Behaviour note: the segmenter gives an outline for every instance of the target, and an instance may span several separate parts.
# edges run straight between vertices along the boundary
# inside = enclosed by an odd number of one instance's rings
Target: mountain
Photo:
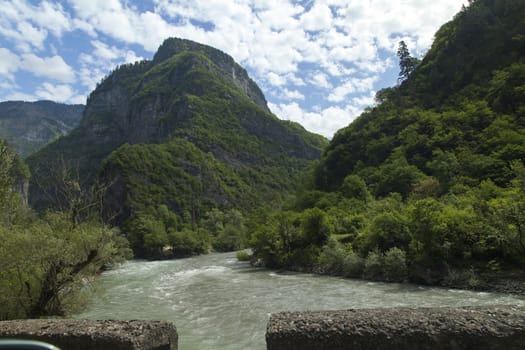
[[[401,192],[405,197],[411,191],[413,183],[422,175],[433,176],[447,189],[457,181],[471,185],[489,179],[500,185],[508,184],[512,177],[510,166],[513,160],[525,160],[525,23],[525,2],[510,0],[498,1],[478,0],[462,10],[452,21],[442,26],[435,36],[434,44],[410,77],[398,87],[380,91],[377,96],[378,105],[368,110],[349,126],[339,131],[325,151],[316,177],[317,189],[336,190],[348,174],[361,175],[376,195],[384,196],[391,192]],[[404,163],[404,170],[388,179],[384,176],[396,164]]]
[[[78,125],[80,121],[84,107],[83,105],[69,105],[57,103],[50,101],[24,102],[22,101],[7,101],[5,102],[0,102],[0,139],[6,139],[8,143],[14,147],[20,156],[25,157],[40,149],[50,142],[61,136],[65,135]]]
[[[522,285],[525,259],[525,2],[512,0],[473,0],[436,33],[433,45],[421,61],[406,52],[404,43],[400,43],[400,84],[380,91],[376,94],[376,105],[369,108],[348,126],[338,131],[323,152],[320,162],[305,175],[304,186],[288,211],[281,211],[260,220],[251,241],[255,260],[270,266],[319,271],[352,277],[435,284],[466,288],[489,288],[507,285]],[[280,241],[273,237],[287,237]]]
[[[68,135],[57,140],[27,159],[33,176],[30,188],[30,201],[35,207],[60,206],[61,194],[56,183],[58,169],[65,166],[80,175],[80,183],[92,184],[96,181],[110,184],[105,201],[105,217],[111,217],[113,223],[122,224],[136,218],[136,213],[152,212],[162,206],[177,216],[177,222],[193,225],[212,208],[228,209],[237,208],[245,212],[260,206],[268,206],[279,202],[295,189],[300,172],[312,161],[318,159],[327,139],[308,132],[297,123],[280,120],[269,111],[263,94],[243,69],[228,55],[211,47],[186,40],[170,38],[163,43],[151,61],[144,61],[118,67],[90,94],[80,125]]]

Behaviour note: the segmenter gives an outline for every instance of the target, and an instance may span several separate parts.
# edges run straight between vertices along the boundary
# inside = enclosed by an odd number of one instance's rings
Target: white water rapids
[[[498,304],[510,304],[525,305],[525,298],[511,295],[424,287],[409,285],[379,283],[306,274],[283,273],[251,267],[248,263],[237,261],[234,253],[206,255],[187,259],[151,262],[141,261],[130,261],[115,269],[102,274],[94,284],[95,291],[85,312],[75,315],[74,318],[101,319],[147,319],[172,321],[176,326],[179,336],[179,350],[227,350],[253,349],[262,350],[266,348],[264,336],[270,313],[284,311],[317,310],[406,306],[416,307],[431,306],[456,306]]]

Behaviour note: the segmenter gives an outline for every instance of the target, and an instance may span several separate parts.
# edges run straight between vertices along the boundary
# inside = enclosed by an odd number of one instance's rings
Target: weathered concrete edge
[[[299,312],[288,312],[272,314],[267,327],[266,338],[268,350],[300,350],[378,349],[466,349],[470,348],[479,350],[490,349],[522,349],[525,342],[525,307],[515,306],[488,306],[484,307],[412,308],[356,309],[339,311]]]
[[[118,350],[178,350],[178,335],[175,325],[169,322],[161,321],[144,321],[134,320],[128,321],[98,320],[68,320],[56,319],[50,320],[16,320],[0,322],[0,338],[12,338],[37,340],[50,343],[64,350],[72,349],[81,350],[111,349]]]

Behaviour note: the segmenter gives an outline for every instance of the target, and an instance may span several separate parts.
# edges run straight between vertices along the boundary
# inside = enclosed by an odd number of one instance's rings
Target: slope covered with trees
[[[400,85],[377,92],[377,106],[368,109],[353,123],[338,132],[323,153],[321,161],[306,176],[305,185],[287,211],[259,223],[279,222],[270,229],[257,229],[252,241],[255,257],[270,265],[307,268],[344,275],[435,283],[478,285],[491,276],[525,266],[525,105],[525,2],[509,0],[478,0],[472,2],[436,33],[433,46],[421,61],[412,59],[401,43],[399,53],[401,70]],[[314,213],[316,226],[308,223]]]
[[[182,237],[197,252],[208,249],[209,241],[217,247],[232,246],[221,241],[230,241],[232,237],[223,237],[224,232],[201,232],[213,209],[218,209],[226,216],[234,210],[244,215],[255,208],[277,206],[294,190],[300,173],[313,160],[318,159],[326,140],[320,136],[309,133],[296,123],[281,120],[269,112],[264,95],[243,69],[229,56],[213,48],[186,40],[171,38],[164,42],[152,60],[119,67],[101,82],[89,97],[80,126],[67,136],[58,140],[28,159],[33,176],[30,188],[30,201],[37,208],[60,207],[71,190],[63,191],[55,182],[63,177],[56,172],[72,171],[78,175],[81,188],[101,187],[107,189],[102,214],[107,222],[122,227],[131,239],[136,255],[150,257],[169,256],[176,251],[189,251],[193,249],[180,249],[173,243]]]

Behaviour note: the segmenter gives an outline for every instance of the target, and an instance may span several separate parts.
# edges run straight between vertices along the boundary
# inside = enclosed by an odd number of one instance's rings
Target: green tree
[[[357,175],[352,174],[347,176],[343,181],[343,183],[340,189],[341,193],[347,198],[352,198],[360,200],[365,202],[371,200],[371,195],[365,182],[362,178]]]
[[[370,221],[366,229],[362,231],[362,238],[363,242],[361,248],[362,252],[365,254],[372,250],[377,249],[383,253],[392,248],[397,247],[405,250],[407,249],[411,239],[407,218],[403,215],[404,213],[393,211],[385,211],[374,216]]]
[[[315,245],[320,247],[326,243],[330,235],[331,229],[328,222],[325,212],[317,208],[312,208],[304,211],[301,216],[301,228],[303,239],[303,243],[305,246],[310,245]]]
[[[163,254],[163,250],[168,244],[168,236],[164,223],[155,216],[147,213],[140,212],[132,215],[126,223],[125,228],[128,238],[135,253],[140,257],[161,257]]]
[[[400,72],[398,80],[401,81],[408,79],[408,78],[419,64],[419,59],[412,57],[405,42],[401,40],[398,45],[397,55],[399,59]]]
[[[404,250],[395,247],[388,250],[385,254],[383,260],[383,270],[385,278],[389,281],[398,282],[402,282],[406,280],[408,276],[408,272],[406,254]]]

